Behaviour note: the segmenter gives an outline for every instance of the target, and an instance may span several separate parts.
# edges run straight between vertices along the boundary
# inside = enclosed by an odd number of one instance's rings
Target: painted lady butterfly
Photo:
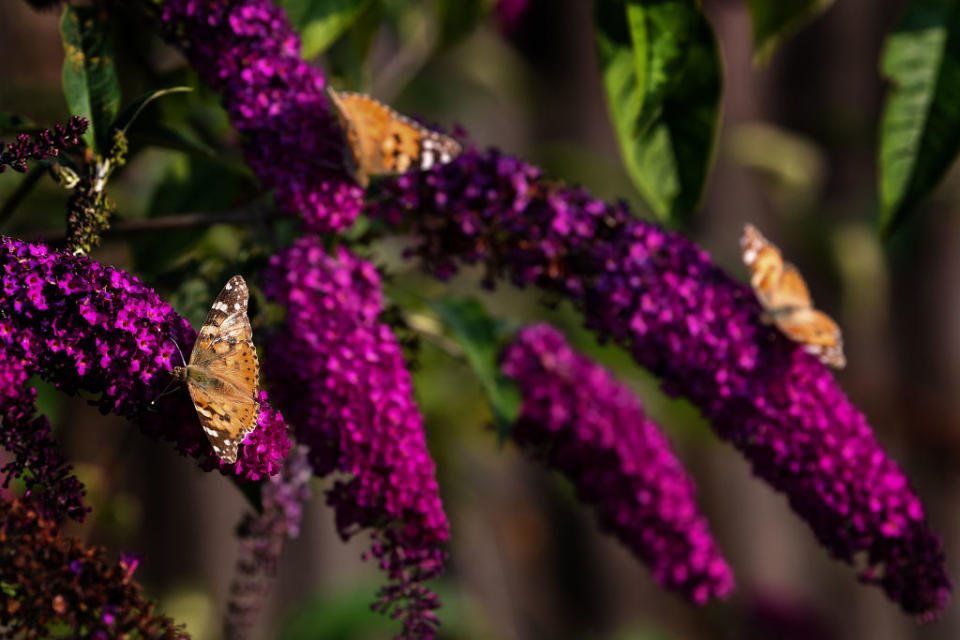
[[[239,446],[248,434],[255,429],[259,410],[257,399],[259,384],[259,366],[256,351],[252,341],[252,330],[247,314],[249,292],[244,279],[238,275],[231,278],[217,297],[203,324],[186,367],[173,367],[173,377],[186,383],[202,426],[217,456],[226,463],[236,462]]]
[[[438,165],[448,163],[461,153],[462,146],[451,137],[426,128],[371,97],[362,94],[336,91],[328,87],[327,94],[345,132],[350,155],[347,159],[352,174],[361,186],[368,187],[370,176],[404,173],[411,169],[428,170]]]
[[[772,244],[754,227],[748,223],[745,227],[741,242],[744,263],[751,269],[751,284],[758,299],[772,321],[788,339],[804,344],[807,351],[817,356],[823,363],[836,368],[843,368],[846,363],[840,329],[833,319],[824,313],[814,308],[806,283],[795,266],[784,261],[778,248]]]

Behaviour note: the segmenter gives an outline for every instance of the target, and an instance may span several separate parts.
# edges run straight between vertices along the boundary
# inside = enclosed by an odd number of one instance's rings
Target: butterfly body
[[[327,94],[331,104],[345,132],[348,150],[347,163],[356,180],[364,187],[368,186],[370,176],[400,174],[412,169],[428,170],[438,165],[448,163],[461,153],[462,146],[453,138],[427,128],[378,101],[366,95],[348,92],[338,92],[328,87]]]
[[[752,225],[746,225],[741,241],[744,262],[751,270],[751,285],[769,320],[788,338],[805,345],[807,351],[817,356],[823,363],[836,368],[843,368],[846,363],[841,332],[835,321],[826,314],[814,308],[807,285],[795,266],[784,261],[778,248],[770,242]]]
[[[202,426],[217,456],[227,463],[236,462],[239,445],[256,426],[259,409],[257,398],[259,387],[259,366],[255,348],[252,342],[252,330],[247,315],[248,289],[242,277],[234,276],[225,286],[214,302],[199,333],[188,364],[184,367],[173,367],[173,377],[186,383]]]

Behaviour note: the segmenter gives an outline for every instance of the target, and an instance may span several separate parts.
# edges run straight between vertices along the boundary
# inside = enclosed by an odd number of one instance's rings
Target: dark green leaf
[[[941,180],[955,159],[960,148],[960,0],[919,0],[912,5],[894,31],[887,37],[882,58],[882,72],[892,83],[882,117],[879,161],[881,225],[886,232],[892,231],[919,201],[926,197]]]
[[[498,360],[501,344],[500,331],[496,322],[487,312],[483,305],[474,299],[449,297],[431,301],[431,305],[450,332],[452,336],[462,347],[468,364],[482,386],[491,406],[500,443],[508,437],[519,414],[521,399],[519,389],[513,381],[500,372]]]
[[[439,46],[444,47],[449,47],[459,42],[473,32],[487,14],[492,4],[483,0],[434,0],[435,9],[439,25]]]
[[[64,9],[60,25],[64,48],[63,81],[64,94],[71,114],[84,117],[91,122],[83,138],[89,147],[104,152],[109,148],[109,126],[114,120],[118,110],[120,91],[114,63],[115,59],[107,23],[97,9],[90,7],[68,7]]]
[[[0,112],[0,133],[19,132],[26,128],[31,127],[35,124],[28,118],[15,114]]]
[[[321,54],[349,28],[371,2],[371,0],[283,0],[282,3],[291,21],[300,33],[302,44],[302,57],[309,59]]]
[[[162,148],[182,152],[194,157],[210,161],[241,175],[252,177],[252,172],[239,155],[219,151],[210,146],[187,129],[176,129],[160,124],[148,124],[138,123],[133,125],[131,133],[132,141],[140,145]]]
[[[195,156],[207,159],[215,159],[218,152],[185,128],[181,130],[168,127],[162,124],[138,124],[133,127],[134,134],[138,140],[148,145],[182,152]]]
[[[766,63],[779,45],[808,22],[820,15],[832,5],[834,0],[745,0],[751,15],[754,55],[754,61],[761,64]]]
[[[126,133],[130,125],[140,114],[146,106],[156,99],[167,94],[188,92],[193,91],[192,87],[184,86],[167,88],[145,93],[128,105],[112,125],[112,129],[119,129],[121,132]]]
[[[198,211],[223,211],[235,204],[241,183],[238,175],[222,166],[200,158],[187,156],[174,156],[169,159],[161,180],[155,187],[149,209],[150,215],[159,216]],[[159,241],[156,234],[143,234],[130,238],[131,255],[137,271],[145,273],[157,273],[183,261],[185,256],[192,253],[204,239],[206,232],[188,228],[163,231],[163,241]],[[209,306],[209,297],[199,303]],[[210,251],[200,257],[207,257],[216,252]]]
[[[369,85],[369,66],[367,62],[374,44],[376,36],[381,30],[387,18],[383,2],[377,1],[368,3],[349,29],[326,50],[324,55],[328,71],[331,76],[342,78],[344,87],[363,87]]]
[[[628,173],[654,212],[663,219],[675,219],[691,212],[699,204],[713,160],[719,123],[722,71],[715,34],[695,0],[664,0],[657,2],[598,0],[596,20],[598,49],[608,101],[620,148]]]

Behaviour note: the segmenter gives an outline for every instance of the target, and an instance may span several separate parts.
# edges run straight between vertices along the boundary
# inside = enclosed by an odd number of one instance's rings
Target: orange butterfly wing
[[[846,363],[840,329],[834,320],[821,311],[814,309],[807,285],[796,267],[783,261],[780,251],[771,243],[752,225],[746,225],[741,241],[744,261],[751,270],[751,284],[759,301],[781,332],[791,340],[805,345],[806,350],[815,355],[825,364],[838,368],[844,367]]]
[[[462,150],[460,144],[451,137],[429,130],[369,96],[346,92],[338,92],[328,87],[327,93],[344,130],[351,155],[349,162],[351,171],[359,183],[366,188],[370,176],[402,173],[412,169],[426,169],[452,161]]]
[[[349,167],[357,180],[365,188],[369,182],[369,175],[383,172],[382,155],[378,149],[378,141],[384,137],[390,118],[389,108],[375,101],[354,99],[354,94],[339,93],[328,88],[327,93],[345,133],[349,151],[352,155]]]
[[[214,386],[196,379],[188,379],[188,388],[203,429],[210,441],[216,455],[229,464],[237,461],[239,446],[250,432],[254,430],[259,412],[259,403],[250,396],[232,393],[228,390]]]
[[[419,163],[421,152],[421,142],[425,137],[423,130],[399,118],[394,118],[387,125],[386,134],[383,138],[380,145],[383,166],[390,172],[403,173]]]
[[[225,286],[214,302],[200,331],[184,375],[192,399],[203,429],[217,455],[227,463],[236,462],[239,446],[248,434],[256,428],[259,406],[257,399],[259,384],[259,366],[247,312],[249,292],[242,277],[234,276]]]
[[[846,363],[841,332],[834,320],[824,313],[815,309],[804,309],[782,315],[774,316],[774,321],[779,329],[790,339],[803,344],[809,352],[819,357],[822,362],[836,368],[843,368]]]
[[[810,308],[813,304],[806,284],[799,272],[792,264],[785,263],[777,283],[767,295],[769,309],[773,314],[785,310]]]

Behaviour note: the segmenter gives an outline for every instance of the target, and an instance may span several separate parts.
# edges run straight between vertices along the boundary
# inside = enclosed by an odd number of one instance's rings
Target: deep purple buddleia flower
[[[282,9],[269,0],[169,0],[163,4],[161,18],[168,26],[170,38],[181,47],[203,80],[219,92],[232,124],[244,136],[243,147],[247,162],[268,190],[274,190],[277,204],[284,211],[303,216],[305,226],[316,231],[342,230],[350,226],[361,209],[363,192],[345,172],[340,141],[342,137],[335,118],[329,110],[324,93],[325,82],[322,71],[301,60],[299,38]]]
[[[186,389],[151,405],[171,379],[170,372],[178,357],[174,341],[189,353],[196,336],[195,330],[152,290],[125,272],[92,260],[2,236],[0,240],[0,346],[8,356],[30,363],[37,373],[70,395],[84,391],[98,396],[95,402],[103,413],[115,413],[136,422],[147,435],[172,441],[181,453],[197,458],[204,469],[220,468],[222,473],[254,481],[278,472],[289,448],[284,421],[266,402],[264,393],[257,428],[247,438],[237,463],[230,465],[220,462],[203,433]]]
[[[497,152],[469,150],[453,162],[427,174],[408,174],[383,184],[381,196],[369,205],[368,213],[395,224],[409,223],[417,244],[412,250],[436,276],[449,277],[461,263],[487,265],[486,284],[503,275],[518,285],[534,284],[571,299],[582,310],[588,327],[630,350],[637,362],[662,378],[666,393],[685,396],[699,408],[721,438],[730,441],[751,461],[755,473],[787,496],[793,509],[809,523],[819,541],[844,562],[867,561],[861,580],[879,585],[908,612],[928,617],[945,607],[951,589],[940,541],[927,524],[922,506],[899,467],[881,448],[862,413],[846,397],[828,370],[804,349],[761,321],[761,310],[751,290],[714,265],[706,252],[679,234],[666,232],[654,224],[633,219],[623,205],[611,206],[578,189],[562,188],[543,179],[539,169]]]
[[[379,276],[373,266],[341,248],[334,257],[325,253],[321,240],[308,236],[274,257],[263,281],[267,297],[287,308],[286,324],[269,342],[264,370],[266,378],[295,429],[298,440],[310,447],[310,460],[318,476],[338,471],[350,474],[351,480],[337,480],[327,499],[336,510],[337,527],[345,540],[365,528],[374,527],[372,553],[392,582],[382,589],[376,608],[402,618],[405,638],[432,638],[435,634],[437,598],[421,584],[441,572],[446,555],[442,547],[449,533],[434,474],[435,467],[426,446],[421,415],[413,399],[412,382],[397,341],[389,327],[377,321],[382,308]]]
[[[0,469],[0,474],[4,475],[3,488],[6,489],[13,478],[20,478],[27,484],[23,499],[30,507],[36,510],[47,520],[58,523],[67,516],[82,521],[89,508],[83,505],[84,487],[72,473],[72,466],[65,461],[46,417],[36,415],[36,391],[27,384],[31,371],[26,360],[0,349],[0,446],[13,456],[13,460]]]
[[[53,637],[55,627],[61,625],[74,636],[102,640],[110,638],[132,637],[170,640],[189,636],[170,619],[155,612],[155,604],[144,599],[137,584],[130,579],[137,564],[124,555],[118,563],[108,562],[102,547],[89,547],[79,541],[63,536],[56,523],[49,521],[20,501],[0,500],[0,627],[3,637],[37,640]]]
[[[707,522],[695,503],[695,486],[672,450],[666,436],[645,415],[639,401],[627,387],[616,381],[606,369],[573,351],[560,332],[547,325],[538,325],[521,330],[502,353],[502,372],[518,381],[524,403],[511,436],[521,448],[570,477],[582,501],[594,505],[601,527],[618,538],[650,568],[659,584],[679,591],[696,604],[704,604],[712,597],[725,597],[733,590],[733,576],[709,530]]]
[[[24,133],[17,136],[14,143],[10,144],[0,141],[0,173],[4,172],[7,166],[21,173],[26,173],[28,169],[27,162],[31,160],[41,160],[57,156],[67,148],[78,144],[81,136],[85,133],[89,125],[88,121],[82,117],[72,116],[65,127],[58,124],[52,129],[45,129],[34,135]]]
[[[309,484],[312,474],[305,445],[292,446],[281,472],[264,483],[262,491],[262,512],[245,514],[237,530],[240,546],[235,577],[231,586],[224,636],[230,639],[245,638],[255,622],[268,594],[277,570],[277,564],[285,541],[298,537],[304,505],[311,495]]]

